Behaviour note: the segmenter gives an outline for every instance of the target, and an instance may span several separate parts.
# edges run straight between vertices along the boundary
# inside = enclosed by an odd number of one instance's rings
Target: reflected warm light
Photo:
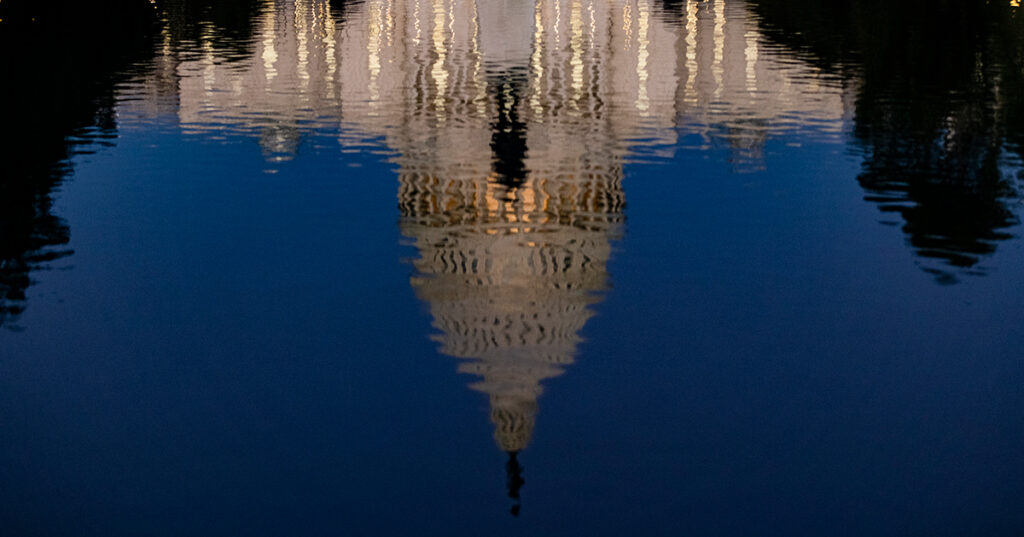
[[[317,9],[317,16],[322,28],[322,41],[324,49],[327,66],[326,76],[327,86],[327,93],[325,97],[332,99],[336,98],[335,90],[338,77],[338,65],[336,55],[336,45],[337,33],[334,18],[330,16],[328,4],[318,4]]]
[[[511,69],[522,75],[527,105],[521,113],[537,124],[575,114],[593,115],[595,107],[608,106],[615,135],[594,143],[625,146],[617,150],[649,155],[655,146],[671,144],[679,131],[699,134],[707,142],[722,140],[734,149],[734,162],[759,166],[761,146],[772,133],[809,126],[826,133],[840,134],[851,90],[825,80],[813,67],[784,59],[760,46],[756,26],[744,3],[731,0],[688,2],[674,21],[648,0],[538,0],[528,3],[457,0],[369,0],[346,11],[346,21],[334,21],[328,0],[269,0],[259,20],[253,60],[225,62],[210,48],[202,58],[178,57],[165,47],[166,62],[177,63],[181,122],[191,133],[228,128],[252,131],[262,140],[269,124],[288,124],[300,134],[333,123],[349,131],[340,140],[382,135],[400,126],[395,120],[414,99],[430,94],[430,109],[420,111],[433,122],[457,122],[457,129],[488,125],[491,82],[485,69]],[[203,73],[201,86],[194,83],[196,71]],[[218,118],[202,117],[200,109]]]
[[[268,10],[263,21],[264,27],[262,46],[263,50],[261,56],[263,61],[264,79],[270,82],[276,75],[276,71],[275,67],[278,58],[275,46],[275,38],[276,34],[275,29],[276,17],[274,11]]]
[[[698,6],[697,2],[689,2],[687,6],[685,22],[685,44],[684,49],[685,65],[683,78],[685,81],[684,104],[690,106],[696,106],[696,92],[697,52],[697,12]]]
[[[253,58],[227,63],[205,45],[202,58],[178,57],[166,46],[164,62],[177,66],[178,119],[188,132],[203,133],[234,129],[254,133],[270,161],[291,159],[304,133],[323,128],[340,129],[339,143],[377,139],[396,154],[401,233],[412,240],[418,252],[411,286],[430,309],[441,353],[459,358],[458,371],[478,377],[470,386],[488,395],[497,445],[514,455],[530,443],[543,381],[560,374],[575,361],[583,330],[608,283],[607,263],[624,217],[623,166],[632,159],[656,157],[677,143],[679,134],[699,133],[702,141],[726,140],[737,161],[759,162],[761,148],[771,133],[793,127],[793,118],[809,118],[821,129],[839,132],[844,116],[846,90],[823,83],[813,67],[784,60],[762,47],[744,3],[727,0],[688,2],[677,21],[648,0],[535,0],[531,3],[508,0],[369,0],[346,9],[343,19],[334,20],[327,0],[270,0],[259,18]]]
[[[646,113],[650,107],[648,95],[648,61],[650,55],[648,49],[650,42],[648,38],[650,15],[647,5],[644,3],[639,5],[638,24],[638,45],[637,64],[638,94],[636,104],[637,109],[642,113]]]
[[[724,65],[726,43],[725,34],[726,15],[723,0],[715,0],[712,6],[714,19],[714,30],[713,39],[714,45],[713,60],[713,74],[715,90],[715,97],[720,97],[724,81],[725,66]]]

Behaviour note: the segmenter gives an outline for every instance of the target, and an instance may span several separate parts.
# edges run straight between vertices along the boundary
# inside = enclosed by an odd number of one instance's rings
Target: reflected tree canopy
[[[1,54],[0,63],[4,81],[0,86],[0,98],[5,103],[4,128],[10,135],[0,149],[0,325],[13,326],[24,307],[32,271],[49,265],[54,260],[70,255],[68,223],[52,212],[53,194],[70,170],[68,160],[76,151],[75,139],[90,138],[90,142],[107,143],[115,136],[114,85],[126,66],[151,54],[151,39],[156,20],[152,6],[142,3],[98,2],[114,9],[97,9],[97,3],[67,2],[31,2],[14,0],[0,3],[0,50],[31,50],[31,54]]]
[[[1008,3],[847,0],[825,3],[796,0],[751,0],[769,38],[804,53],[808,59],[857,81],[858,89],[853,137],[865,156],[859,180],[869,201],[877,203],[883,212],[897,217],[886,222],[901,226],[925,270],[944,283],[956,282],[960,274],[982,273],[981,259],[995,251],[998,241],[1010,237],[1008,229],[1018,221],[1012,207],[1017,181],[1006,162],[1020,159],[1024,96],[1018,92],[1024,67],[1024,16]]]
[[[53,194],[71,172],[70,157],[112,143],[117,137],[115,85],[136,75],[145,63],[153,58],[158,38],[180,41],[205,39],[226,51],[243,52],[251,31],[250,21],[256,1],[227,2],[182,0],[167,2],[91,2],[10,0],[0,3],[0,48],[6,51],[27,49],[31,54],[1,54],[0,66],[4,79],[0,93],[5,105],[4,128],[12,134],[0,148],[0,326],[13,327],[24,308],[32,271],[48,267],[52,261],[71,255],[69,225],[52,211]],[[181,35],[170,35],[170,29],[181,30]],[[160,24],[174,19],[178,24]]]

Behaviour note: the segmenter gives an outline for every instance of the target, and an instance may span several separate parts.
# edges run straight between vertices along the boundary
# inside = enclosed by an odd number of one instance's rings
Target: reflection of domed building
[[[542,380],[559,375],[575,358],[581,330],[593,312],[589,309],[606,285],[610,241],[618,236],[624,202],[620,179],[627,148],[616,129],[621,122],[637,122],[638,114],[613,116],[605,104],[616,102],[615,90],[592,73],[613,71],[597,53],[584,65],[587,76],[574,82],[571,70],[560,72],[556,63],[573,61],[573,49],[545,57],[546,48],[536,49],[536,20],[543,20],[540,7],[518,3],[477,4],[453,1],[437,20],[428,3],[367,3],[368,13],[390,13],[399,28],[465,28],[441,35],[443,54],[431,52],[435,42],[404,37],[364,88],[391,87],[408,72],[427,73],[414,91],[396,96],[386,105],[360,94],[352,100],[379,107],[359,128],[370,130],[378,120],[388,145],[398,151],[401,233],[413,239],[420,254],[412,283],[418,297],[430,305],[441,353],[463,359],[457,370],[480,378],[470,386],[488,395],[497,444],[509,454],[509,494],[515,498],[522,484],[516,454],[528,445],[534,426]],[[357,35],[359,18],[351,19],[345,31]],[[582,55],[585,42],[577,38],[574,45]],[[506,31],[505,39],[483,38]]]
[[[578,333],[592,313],[588,308],[606,286],[609,240],[617,235],[623,203],[618,167],[591,171],[584,177],[530,177],[516,187],[503,184],[492,175],[443,179],[418,172],[402,174],[399,195],[402,234],[414,239],[421,256],[414,263],[418,273],[411,282],[420,298],[429,304],[441,352],[464,360],[457,370],[482,377],[470,387],[488,394],[497,444],[512,455],[526,447],[532,433],[542,380],[561,374],[563,367],[573,362],[580,339]]]
[[[503,186],[486,176],[452,181],[432,181],[428,175],[403,175],[400,196],[402,234],[414,238],[421,257],[414,262],[418,273],[412,282],[418,296],[430,305],[442,352],[466,360],[458,370],[483,377],[472,387],[490,395],[497,442],[505,451],[519,451],[527,445],[532,427],[541,380],[561,374],[563,366],[572,363],[579,340],[578,332],[592,314],[587,308],[606,285],[606,264],[621,215],[622,195],[615,174],[576,185],[545,185],[543,180],[532,180],[518,187]]]
[[[631,155],[657,154],[676,143],[678,132],[727,139],[738,155],[756,155],[778,118],[799,116],[839,125],[844,107],[840,89],[816,87],[811,68],[782,62],[768,50],[759,50],[758,37],[742,2],[719,0],[690,2],[678,13],[656,8],[651,0],[367,0],[333,13],[327,0],[269,0],[260,16],[250,58],[218,59],[212,36],[202,35],[204,55],[176,58],[168,46],[153,85],[177,78],[178,121],[192,132],[236,130],[258,138],[268,159],[285,159],[298,148],[301,136],[320,127],[340,127],[340,141],[379,139],[398,155],[400,229],[420,251],[411,285],[430,308],[441,352],[461,359],[458,371],[479,377],[471,386],[489,396],[497,444],[511,454],[509,492],[515,497],[522,482],[515,456],[531,439],[542,380],[559,375],[576,355],[582,329],[607,282],[606,264],[623,217],[622,167]]]

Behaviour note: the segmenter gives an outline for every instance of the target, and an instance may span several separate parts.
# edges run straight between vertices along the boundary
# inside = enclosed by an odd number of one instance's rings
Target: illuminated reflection
[[[508,494],[514,499],[513,514],[518,513],[519,488],[524,484],[517,454],[528,446],[534,427],[542,381],[558,375],[575,360],[582,330],[607,283],[606,265],[623,217],[622,165],[628,153],[628,143],[619,132],[619,125],[640,127],[640,114],[613,116],[614,105],[633,103],[610,86],[609,54],[591,45],[599,28],[593,4],[588,10],[577,0],[575,10],[578,20],[561,29],[547,20],[558,20],[561,3],[435,3],[433,11],[411,2],[388,3],[399,19],[421,16],[405,25],[433,34],[438,24],[446,26],[444,55],[434,52],[436,40],[396,39],[406,47],[387,51],[400,60],[381,69],[378,79],[392,85],[407,72],[426,73],[412,91],[390,97],[395,100],[356,124],[356,128],[383,133],[387,144],[398,152],[400,231],[413,240],[419,254],[412,283],[418,297],[429,305],[441,353],[461,359],[458,371],[478,377],[470,386],[488,395],[497,445],[508,454]],[[546,39],[560,40],[564,29],[572,36],[568,50],[543,47]],[[353,35],[364,21],[372,35],[373,17],[354,18],[347,23]],[[362,102],[373,108],[373,100],[362,95],[345,102],[345,110]],[[671,130],[650,131],[671,142]],[[378,9],[373,1],[366,6],[368,16]]]
[[[394,152],[399,178],[400,230],[419,250],[411,285],[431,310],[441,353],[461,359],[458,371],[478,377],[470,386],[488,395],[496,442],[508,455],[508,494],[516,500],[523,482],[517,454],[528,445],[534,428],[542,381],[560,374],[576,359],[582,330],[608,285],[607,262],[624,217],[623,164],[635,159],[670,157],[682,135],[694,135],[702,146],[723,142],[738,169],[760,168],[762,146],[770,136],[794,129],[813,129],[821,135],[838,135],[845,117],[848,88],[821,80],[816,70],[763,49],[743,3],[724,0],[691,3],[676,15],[647,0],[485,0],[368,0],[333,12],[326,0],[268,1],[259,15],[250,57],[226,62],[206,37],[200,55],[182,55],[165,46],[157,73],[145,85],[150,95],[177,94],[176,120],[186,131],[215,139],[232,130],[257,138],[269,162],[291,159],[306,134],[337,129],[339,146],[379,139]]]
[[[459,131],[490,125],[497,71],[515,72],[521,80],[522,118],[541,123],[574,115],[592,120],[598,109],[616,136],[588,140],[592,145],[610,144],[635,159],[670,157],[682,133],[703,147],[721,144],[730,149],[737,171],[763,169],[762,147],[769,137],[801,129],[821,137],[838,137],[850,114],[853,89],[825,76],[817,68],[788,58],[786,52],[763,46],[756,22],[743,1],[725,0],[686,3],[682,9],[669,11],[650,0],[537,0],[533,2],[479,2],[471,0],[372,0],[333,8],[328,0],[273,0],[263,3],[246,54],[239,53],[240,44],[224,50],[209,46],[209,36],[198,35],[201,55],[168,44],[180,34],[174,17],[168,17],[168,39],[155,62],[160,67],[142,84],[143,99],[125,105],[122,113],[149,116],[162,112],[189,132],[220,140],[239,132],[263,141],[263,151],[269,161],[290,159],[302,136],[341,126],[340,144],[382,135],[405,137],[405,118]],[[161,96],[174,95],[176,108],[154,109]],[[293,138],[283,144],[282,132]]]

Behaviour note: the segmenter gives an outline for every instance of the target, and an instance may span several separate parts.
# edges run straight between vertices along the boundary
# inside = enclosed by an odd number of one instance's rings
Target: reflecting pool
[[[0,526],[12,535],[1019,535],[1024,529],[1024,248],[1020,218],[1024,210],[1024,13],[1015,2],[740,0],[141,0],[133,3],[0,3],[0,58],[6,130],[0,179]]]

